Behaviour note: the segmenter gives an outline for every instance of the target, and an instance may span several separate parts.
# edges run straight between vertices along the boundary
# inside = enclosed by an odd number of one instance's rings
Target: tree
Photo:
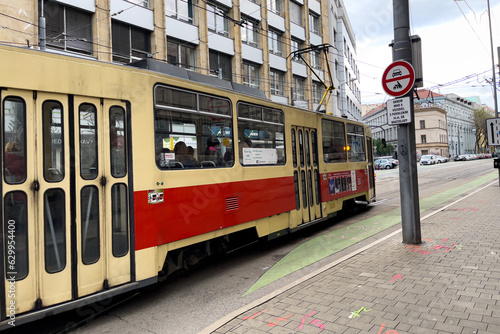
[[[492,114],[484,107],[478,109],[474,109],[474,120],[476,132],[475,135],[476,145],[477,151],[483,153],[487,148],[487,138],[486,119],[492,118]]]
[[[387,144],[385,148],[383,144],[381,138],[378,138],[374,140],[374,145],[376,149],[375,153],[376,153],[377,156],[380,156],[393,155],[394,149],[393,145],[391,144]]]

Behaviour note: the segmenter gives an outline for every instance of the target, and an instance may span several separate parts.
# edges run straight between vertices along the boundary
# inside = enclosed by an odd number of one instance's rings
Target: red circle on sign
[[[415,73],[412,65],[408,62],[401,60],[394,62],[387,67],[383,74],[382,79],[382,85],[384,90],[387,94],[392,96],[397,97],[403,96],[410,92],[414,85],[415,81]]]

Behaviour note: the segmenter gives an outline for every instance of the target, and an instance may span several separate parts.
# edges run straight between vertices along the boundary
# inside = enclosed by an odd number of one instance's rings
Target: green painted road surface
[[[400,208],[384,213],[378,215],[336,230],[316,237],[299,246],[289,253],[261,276],[257,282],[244,294],[246,295],[287,275],[323,259],[356,243],[380,232],[401,222],[401,213]],[[450,200],[465,194],[498,177],[498,173],[493,172],[475,180],[451,189],[420,200],[420,212],[422,213]]]

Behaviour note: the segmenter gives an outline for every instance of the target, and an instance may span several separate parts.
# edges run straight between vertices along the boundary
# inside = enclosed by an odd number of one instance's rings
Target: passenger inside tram
[[[211,140],[209,139],[207,143],[207,148],[206,148],[204,160],[207,161],[212,161],[215,165],[216,166],[220,166],[224,164],[224,162],[220,149],[220,143],[217,139]]]
[[[183,168],[191,168],[195,167],[195,165],[191,157],[188,152],[188,148],[184,141],[180,141],[175,144],[174,149],[175,157],[176,161],[181,163]]]

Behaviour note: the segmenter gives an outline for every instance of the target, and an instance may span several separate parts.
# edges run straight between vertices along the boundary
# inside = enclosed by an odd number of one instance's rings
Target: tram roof
[[[250,87],[236,83],[201,74],[193,71],[190,71],[180,67],[150,58],[146,58],[129,64],[127,65],[164,74],[207,85],[214,87],[228,90],[243,94],[248,95],[268,100],[263,90]]]

